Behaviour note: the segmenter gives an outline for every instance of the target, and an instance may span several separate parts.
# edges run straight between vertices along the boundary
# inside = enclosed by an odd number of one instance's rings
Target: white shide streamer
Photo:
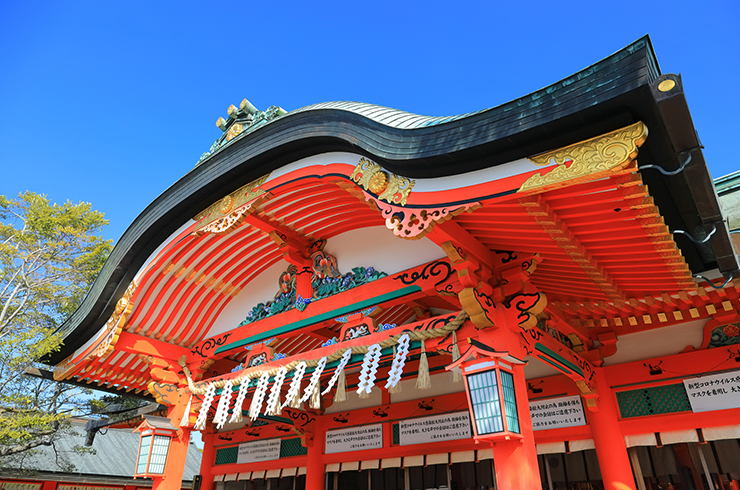
[[[408,352],[410,339],[408,334],[404,334],[398,341],[396,355],[393,361],[385,387],[387,389],[395,387],[398,383],[400,381]]]
[[[362,369],[358,385],[357,393],[360,395],[363,393],[370,394],[374,385],[378,366],[381,354],[381,346],[377,343],[370,346],[363,360]]]
[[[232,395],[232,380],[227,380],[222,390],[221,395],[213,421],[216,425],[217,430],[221,430],[227,421],[229,407]]]
[[[215,384],[211,383],[208,387],[205,394],[195,425],[194,429],[201,431],[205,429],[206,422],[208,410],[209,410],[215,396],[216,390]]]
[[[261,411],[264,398],[269,382],[270,376],[268,372],[264,372],[260,377],[250,406],[249,413],[250,420],[253,421],[257,419]]]
[[[301,361],[297,366],[294,372],[293,377],[291,384],[287,393],[285,402],[281,405],[281,409],[282,409],[289,405],[292,401],[298,397],[300,389],[300,385],[307,366],[305,362]]]
[[[304,392],[304,393],[300,400],[300,403],[303,403],[309,400],[314,391],[318,389],[318,384],[320,380],[320,377],[325,367],[327,361],[326,357],[322,357],[319,361],[310,379],[310,381]]]
[[[327,386],[321,394],[326,395],[333,387],[336,383],[339,377],[347,364],[351,358],[352,354],[352,351],[349,347],[344,353],[341,360]]]
[[[281,388],[287,373],[287,366],[282,366],[278,371],[275,377],[267,402],[265,413],[272,416],[280,415],[280,396]]]
[[[228,421],[231,423],[237,423],[242,421],[242,410],[244,401],[248,392],[250,380],[248,377],[242,380],[237,398],[235,402],[233,410],[231,419]]]

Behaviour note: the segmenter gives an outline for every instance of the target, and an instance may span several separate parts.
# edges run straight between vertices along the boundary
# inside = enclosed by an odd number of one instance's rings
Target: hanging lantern
[[[174,426],[168,418],[155,416],[145,416],[145,420],[133,431],[141,432],[135,472],[135,476],[142,477],[161,478],[164,474],[172,438],[177,436],[178,428]]]
[[[456,361],[445,368],[449,371],[460,367],[464,378],[470,413],[473,420],[474,438],[478,440],[494,441],[521,438],[521,434],[514,382],[514,365],[527,363],[505,353],[501,352],[470,338],[470,349]]]

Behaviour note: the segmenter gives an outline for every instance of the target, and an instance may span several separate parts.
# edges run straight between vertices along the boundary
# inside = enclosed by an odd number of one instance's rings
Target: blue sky
[[[714,178],[740,169],[733,146],[738,135],[740,55],[735,23],[740,15],[740,1],[614,3],[610,2],[422,2],[76,2],[27,2],[4,0],[0,6],[0,194],[14,195],[25,189],[47,194],[53,201],[89,201],[112,221],[105,236],[117,240],[136,216],[160,193],[191,169],[220,133],[214,121],[246,96],[259,110],[275,104],[289,110],[328,100],[358,100],[432,116],[458,114],[498,105],[564,78],[649,33],[663,72],[681,73],[692,114]]]

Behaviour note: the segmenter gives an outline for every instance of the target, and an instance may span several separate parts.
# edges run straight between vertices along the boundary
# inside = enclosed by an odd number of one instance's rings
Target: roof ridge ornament
[[[227,145],[238,136],[243,133],[249,133],[261,126],[268,123],[281,116],[287,114],[287,111],[278,106],[271,106],[263,112],[259,110],[245,98],[243,99],[238,108],[232,104],[227,108],[228,118],[219,117],[216,122],[216,125],[224,134],[214,142],[210,149],[202,154],[197,162],[196,167],[211,155],[223,147]]]

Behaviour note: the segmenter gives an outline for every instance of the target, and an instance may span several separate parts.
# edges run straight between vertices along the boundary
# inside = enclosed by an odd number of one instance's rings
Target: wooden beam
[[[623,299],[625,295],[616,283],[576,237],[544,199],[540,194],[519,199],[520,205],[525,208],[528,214],[533,217],[571,259],[581,267],[586,275],[612,300]]]
[[[190,355],[190,350],[184,347],[149,338],[123,331],[120,334],[119,338],[115,345],[116,350],[147,356],[152,356],[156,358],[170,361],[176,364],[178,359],[182,356],[186,356]]]

